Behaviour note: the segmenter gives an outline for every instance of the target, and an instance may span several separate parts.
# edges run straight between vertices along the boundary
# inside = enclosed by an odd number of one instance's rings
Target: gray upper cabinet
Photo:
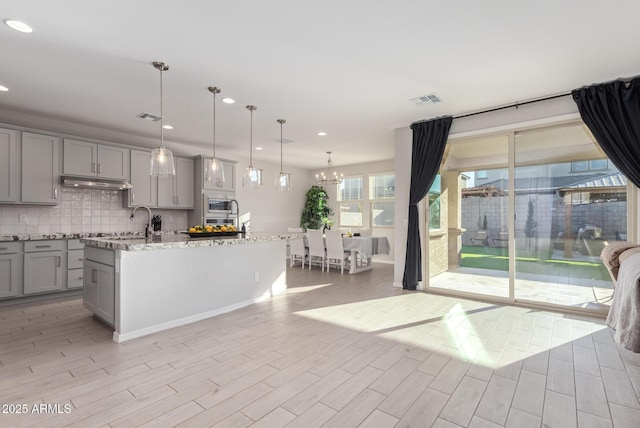
[[[109,179],[114,179],[129,180],[129,149],[121,147],[107,145],[70,139],[64,139],[64,150],[63,171],[65,175],[73,175],[89,177],[99,177]]]
[[[21,201],[26,203],[43,204],[57,204],[59,200],[60,142],[58,137],[46,135],[23,132],[21,144]]]
[[[225,178],[225,182],[219,187],[216,183],[210,182],[205,180],[204,174],[206,174],[206,164],[211,158],[204,158],[200,161],[203,162],[202,172],[203,176],[201,179],[203,183],[203,188],[208,190],[235,191],[235,163],[223,161],[223,165]]]
[[[18,173],[17,169],[18,163],[18,152],[17,131],[5,129],[0,129],[0,202],[14,202],[18,200]]]
[[[169,208],[173,208],[190,209],[194,207],[195,194],[194,178],[194,159],[174,157],[176,172],[175,177],[158,177],[158,207]]]
[[[127,207],[144,206],[153,207],[157,205],[157,194],[156,190],[157,184],[157,180],[149,174],[149,169],[151,153],[147,151],[131,150],[131,183],[134,187],[128,191]]]

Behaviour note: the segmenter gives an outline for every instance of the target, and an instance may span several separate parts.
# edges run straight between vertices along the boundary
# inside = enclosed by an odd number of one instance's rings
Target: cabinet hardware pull
[[[57,256],[57,258],[58,262],[57,267],[61,267],[61,256]]]
[[[81,276],[76,279],[81,280],[84,278]]]
[[[93,283],[97,283],[97,271],[96,269],[92,269],[91,274],[91,282]]]
[[[98,173],[99,173],[103,172],[101,170],[101,165],[102,164],[98,163]]]
[[[92,163],[92,172],[97,172],[96,169],[96,163],[94,163],[96,162]]]
[[[133,203],[135,200],[135,194],[132,190],[131,195],[131,202]]]
[[[52,246],[50,245],[36,245],[36,248],[49,248]]]
[[[58,188],[54,188],[54,199],[58,199]]]
[[[176,204],[179,205],[180,203],[180,196],[176,196],[176,200],[177,200]]]
[[[8,247],[0,247],[0,251],[3,251],[8,250]]]

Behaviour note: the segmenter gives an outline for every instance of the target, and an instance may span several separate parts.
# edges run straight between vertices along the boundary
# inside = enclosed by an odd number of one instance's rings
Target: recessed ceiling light
[[[230,98],[227,97],[222,99],[222,102],[229,104],[231,104],[235,103],[235,100],[231,98]]]
[[[325,136],[328,134],[325,132],[321,132],[323,131],[317,133],[319,134],[316,135],[321,136]]]
[[[2,85],[0,85],[0,91],[5,92],[9,91],[10,90],[6,87]]]
[[[254,149],[259,150],[263,150],[263,147],[257,147]]]
[[[171,125],[167,124],[162,126],[164,127],[162,128],[169,130],[173,129],[175,128]]]
[[[27,24],[23,22],[11,19],[4,19],[3,22],[9,27],[17,31],[24,33],[32,33],[34,30]]]

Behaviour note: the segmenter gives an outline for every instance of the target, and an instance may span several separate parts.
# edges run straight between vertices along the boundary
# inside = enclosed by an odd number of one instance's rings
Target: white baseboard
[[[241,302],[236,304],[213,310],[163,323],[124,333],[113,332],[113,341],[119,343],[174,328],[186,325],[236,310],[264,300],[264,296],[261,297]]]

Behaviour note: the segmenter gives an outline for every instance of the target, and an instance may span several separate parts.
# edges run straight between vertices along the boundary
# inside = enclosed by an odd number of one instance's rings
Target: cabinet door
[[[22,202],[31,203],[56,204],[59,202],[59,176],[60,142],[58,137],[23,132],[22,135],[21,183],[22,191],[21,198]]]
[[[175,177],[163,177],[157,177],[157,203],[158,207],[172,208],[176,208],[175,187]]]
[[[153,207],[157,205],[156,200],[156,192],[157,180],[150,175],[149,169],[151,153],[144,151],[131,150],[130,156],[131,174],[131,183],[134,187],[128,191],[128,207],[143,206]]]
[[[193,208],[195,201],[194,189],[195,189],[194,183],[195,179],[194,162],[192,159],[184,158],[176,158],[176,205],[180,208]]]
[[[202,180],[203,184],[203,188],[209,190],[218,190],[231,191],[235,190],[235,164],[230,162],[223,162],[225,181],[222,186],[218,186],[212,182],[206,181],[204,175],[206,172],[206,162],[211,158],[204,158],[200,161],[204,163],[202,169],[203,175]]]
[[[53,291],[59,291],[63,289],[66,279],[66,269],[62,267],[67,265],[64,259],[64,252],[60,251],[47,251],[43,252],[24,253],[24,295],[29,294]]]
[[[97,168],[98,156],[97,149],[98,145],[94,143],[69,139],[64,139],[63,150],[63,173],[68,175],[97,176]]]
[[[85,260],[83,268],[83,305],[92,312],[96,314],[97,300],[97,273],[98,272],[94,273],[94,267],[95,263]]]
[[[224,166],[225,182],[220,189],[223,190],[231,191],[235,190],[235,170],[236,166],[234,163],[224,162],[223,165]]]
[[[91,310],[96,316],[113,325],[115,320],[115,276],[113,267],[104,265],[90,261],[85,261],[84,266],[84,288],[83,292],[84,306]]]
[[[21,268],[20,263],[19,264],[21,256],[18,254],[0,254],[0,298],[13,297],[18,295],[18,283],[19,277],[18,273]]]
[[[17,172],[18,157],[17,132],[12,130],[0,129],[0,201],[5,202],[16,202],[18,199],[18,170]]]
[[[97,159],[98,164],[97,168],[98,176],[102,178],[129,180],[129,149],[119,147],[104,145],[97,145],[98,155]]]

